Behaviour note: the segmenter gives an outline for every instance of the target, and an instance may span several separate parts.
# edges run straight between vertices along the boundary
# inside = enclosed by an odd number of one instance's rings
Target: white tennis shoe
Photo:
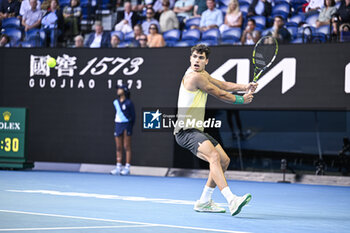
[[[129,175],[130,173],[130,168],[126,167],[124,167],[124,169],[119,173],[122,175]]]
[[[229,204],[229,208],[232,216],[234,216],[240,213],[241,210],[244,205],[248,204],[252,197],[251,194],[248,193],[241,197],[235,197]]]
[[[225,208],[223,208],[219,206],[211,200],[207,202],[203,203],[200,203],[199,200],[197,200],[194,206],[194,210],[198,212],[203,212],[220,213],[224,213],[226,212]]]
[[[119,167],[117,167],[109,172],[111,173],[109,174],[114,175],[120,175],[121,173],[121,168]]]

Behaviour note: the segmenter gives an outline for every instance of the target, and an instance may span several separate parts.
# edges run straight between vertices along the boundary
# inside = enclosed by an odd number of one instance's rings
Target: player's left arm
[[[233,92],[240,91],[244,91],[248,92],[250,89],[252,93],[254,93],[257,87],[257,83],[254,83],[252,82],[248,84],[239,84],[231,82],[217,80],[210,76],[208,72],[204,71],[203,72],[206,77],[207,77],[210,82],[219,88],[226,91]]]

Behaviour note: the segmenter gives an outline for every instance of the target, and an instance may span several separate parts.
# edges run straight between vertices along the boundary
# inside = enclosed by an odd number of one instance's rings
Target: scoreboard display
[[[26,161],[25,145],[26,125],[26,108],[20,108],[0,107],[0,167],[23,167],[23,165]]]

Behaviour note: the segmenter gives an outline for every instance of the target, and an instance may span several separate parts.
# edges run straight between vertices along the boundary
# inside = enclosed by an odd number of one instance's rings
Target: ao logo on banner
[[[262,76],[258,81],[259,85],[256,91],[256,93],[258,92],[274,79],[282,72],[282,89],[281,91],[283,95],[285,93],[295,85],[296,79],[296,58],[284,58],[271,69]],[[249,59],[230,59],[221,66],[210,75],[215,78],[222,81],[226,81],[223,76],[233,68],[237,65],[237,78],[236,83],[249,83],[250,79],[249,70],[250,72],[250,63]]]

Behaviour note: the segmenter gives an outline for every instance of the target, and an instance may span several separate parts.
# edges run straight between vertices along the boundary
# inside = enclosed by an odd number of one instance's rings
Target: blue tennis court
[[[341,233],[350,231],[350,187],[324,186],[313,185],[270,183],[241,181],[228,181],[230,187],[233,192],[239,195],[249,192],[253,195],[252,201],[235,217],[230,216],[229,212],[217,214],[209,213],[198,213],[192,210],[193,204],[200,195],[205,183],[204,179],[169,177],[127,176],[113,176],[106,174],[61,172],[23,171],[0,171],[0,232],[58,232],[63,233],[88,232],[137,232],[144,233],[148,232],[185,233],[218,232],[254,232],[258,233],[277,232],[334,232]],[[215,201],[228,209],[224,198],[217,189],[213,196]]]

